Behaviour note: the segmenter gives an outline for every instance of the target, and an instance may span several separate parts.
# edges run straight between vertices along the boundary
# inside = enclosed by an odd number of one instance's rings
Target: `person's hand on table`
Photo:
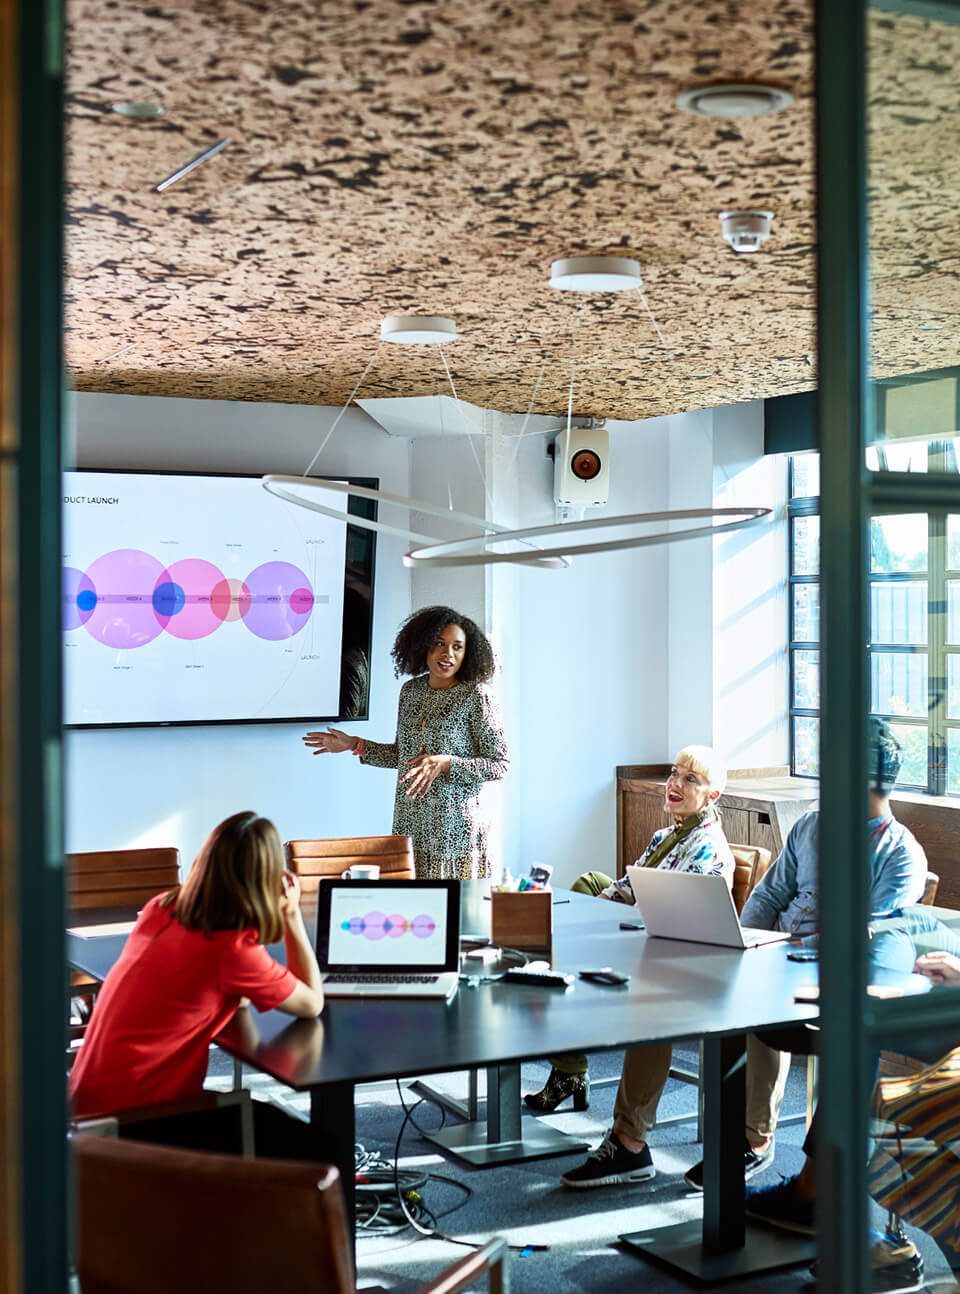
[[[329,728],[324,731],[310,731],[302,739],[305,745],[312,749],[312,754],[327,753],[338,753],[349,750],[354,750],[360,740],[337,729]]]
[[[405,794],[411,798],[418,798],[425,794],[438,776],[449,774],[451,759],[450,755],[420,755],[408,761],[406,769],[400,776],[400,781],[405,784]]]
[[[914,968],[916,972],[925,976],[935,983],[940,984],[953,984],[960,983],[960,960],[954,955],[944,951],[935,951],[924,954],[918,958]]]

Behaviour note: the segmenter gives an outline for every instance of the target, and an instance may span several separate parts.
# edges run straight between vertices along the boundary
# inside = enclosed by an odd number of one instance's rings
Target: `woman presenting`
[[[307,733],[303,740],[314,754],[352,751],[364,764],[399,768],[392,831],[412,837],[418,879],[481,879],[491,874],[487,825],[479,797],[484,783],[504,777],[510,763],[502,728],[486,685],[495,669],[491,645],[476,623],[448,607],[432,606],[415,613],[402,624],[391,650],[397,675],[414,675],[401,687],[396,738],[391,744],[366,741],[335,729]]]

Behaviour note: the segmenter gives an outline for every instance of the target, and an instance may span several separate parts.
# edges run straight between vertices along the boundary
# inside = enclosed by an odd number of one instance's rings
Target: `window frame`
[[[897,782],[897,790],[960,799],[960,740],[953,789],[948,786],[948,750],[951,731],[960,732],[960,706],[955,717],[949,717],[949,676],[951,656],[960,658],[960,642],[949,643],[949,586],[954,581],[960,590],[960,567],[949,567],[948,523],[946,510],[928,510],[927,515],[927,566],[923,572],[869,572],[869,585],[927,583],[926,643],[890,643],[869,637],[870,679],[875,652],[925,655],[927,660],[927,709],[923,717],[873,710],[872,696],[870,714],[897,725],[924,728],[927,734],[926,783]],[[797,668],[796,653],[814,651],[821,660],[822,646],[820,639],[807,641],[796,638],[795,588],[799,585],[820,585],[819,552],[816,573],[796,573],[795,518],[820,515],[820,495],[794,497],[796,455],[790,455],[788,467],[788,623],[787,628],[789,753],[792,776],[817,779],[820,770],[797,769],[796,719],[813,719],[819,724],[822,708],[796,705]],[[928,473],[958,472],[954,442],[947,440],[928,441]],[[883,444],[873,446],[881,472],[887,467]]]

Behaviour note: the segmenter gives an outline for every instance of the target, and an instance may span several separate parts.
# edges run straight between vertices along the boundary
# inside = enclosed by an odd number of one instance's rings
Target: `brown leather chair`
[[[338,878],[350,865],[363,863],[379,865],[381,879],[416,879],[411,837],[399,835],[288,841],[284,846],[288,868],[300,877],[302,891],[308,893],[317,890],[321,878]]]
[[[769,867],[772,859],[771,851],[763,847],[734,844],[729,844],[735,863],[734,879],[732,888],[733,898],[738,914],[742,912],[745,903],[750,893]]]
[[[354,1290],[353,1253],[337,1170],[332,1166],[266,1159],[251,1160],[95,1136],[77,1136],[72,1140],[76,1199],[76,1269],[84,1294],[166,1294],[177,1288],[213,1294],[351,1294]],[[418,1294],[456,1294],[489,1272],[491,1292],[505,1290],[507,1243],[498,1237],[466,1256],[421,1290]]]
[[[157,847],[67,854],[67,904],[68,916],[85,910],[140,907],[155,895],[179,884],[179,850],[172,847]]]
[[[173,847],[150,848],[73,853],[66,855],[67,925],[75,924],[85,912],[102,911],[106,917],[112,910],[130,911],[141,906],[154,896],[179,884],[179,850]],[[80,1015],[89,1015],[99,982],[81,972],[71,971],[70,993]],[[82,1035],[82,1022],[74,1033],[75,1037]]]
[[[927,870],[924,890],[921,898],[920,903],[924,905],[934,905],[936,901],[939,886],[940,878],[937,873]]]

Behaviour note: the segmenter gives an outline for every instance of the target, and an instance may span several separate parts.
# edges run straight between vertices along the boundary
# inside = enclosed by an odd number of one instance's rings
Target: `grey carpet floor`
[[[546,1245],[548,1249],[511,1253],[511,1294],[573,1294],[582,1290],[603,1294],[636,1289],[648,1294],[669,1294],[692,1286],[658,1267],[616,1247],[620,1233],[699,1217],[703,1198],[685,1185],[682,1173],[701,1157],[694,1119],[654,1131],[650,1138],[658,1176],[648,1183],[575,1192],[561,1186],[559,1175],[582,1160],[583,1154],[537,1160],[485,1170],[473,1169],[442,1153],[408,1122],[402,1138],[399,1159],[401,1169],[441,1174],[469,1187],[469,1194],[446,1183],[429,1180],[419,1193],[443,1234],[459,1241],[480,1242],[498,1233],[515,1246]],[[466,1252],[460,1245],[438,1237],[422,1237],[408,1227],[392,1235],[360,1230],[358,1242],[358,1289],[377,1285],[397,1294],[411,1294]],[[405,1114],[395,1084],[357,1089],[357,1139],[365,1154],[391,1163]],[[550,1125],[597,1145],[611,1123],[616,1084],[594,1087],[588,1112],[549,1115]],[[723,1293],[786,1294],[810,1285],[807,1273],[801,1268],[722,1284]],[[802,1122],[779,1128],[775,1166],[752,1181],[760,1186],[798,1170],[802,1162]],[[309,1099],[249,1070],[242,1081],[255,1097],[270,1099],[301,1119],[307,1117]],[[695,1110],[696,1092],[691,1086],[670,1079],[659,1110],[663,1117]],[[946,1279],[949,1273],[937,1247],[921,1233],[910,1231],[923,1253],[930,1282]],[[804,1068],[792,1068],[783,1113],[801,1113],[805,1106]],[[222,1088],[232,1086],[231,1061],[213,1048],[207,1086]],[[618,1076],[622,1052],[590,1057],[593,1079]],[[550,1069],[546,1062],[523,1066],[523,1091],[538,1090]],[[443,1115],[437,1106],[423,1102],[412,1117],[424,1130],[440,1127]],[[429,1083],[465,1097],[466,1075],[432,1076]],[[695,1069],[696,1051],[676,1048],[674,1063]],[[412,1109],[418,1098],[404,1090],[405,1104]],[[874,1224],[882,1227],[883,1215],[875,1209]]]

